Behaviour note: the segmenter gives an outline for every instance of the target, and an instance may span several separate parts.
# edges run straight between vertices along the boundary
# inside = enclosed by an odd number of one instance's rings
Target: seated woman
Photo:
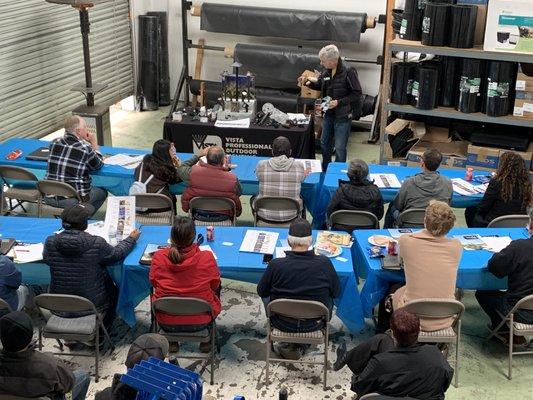
[[[176,212],[176,196],[170,193],[169,186],[175,184],[182,182],[188,182],[191,169],[199,160],[199,158],[206,154],[206,149],[203,149],[198,155],[194,155],[188,160],[182,163],[176,154],[174,144],[165,139],[160,139],[155,142],[153,146],[152,153],[145,156],[142,163],[135,169],[134,176],[136,181],[146,183],[146,193],[155,193],[162,194],[170,198],[174,205],[174,209]],[[159,209],[155,210],[147,210],[143,212],[161,212],[168,211],[168,209]],[[152,177],[149,181],[150,175]]]
[[[498,168],[496,174],[491,180],[481,202],[476,206],[467,207],[465,211],[465,218],[468,227],[485,227],[495,218],[507,215],[518,214],[526,214],[526,210],[532,201],[532,185],[523,159],[517,154],[513,152],[505,152],[500,158]]]
[[[438,201],[431,201],[425,212],[425,229],[416,233],[402,235],[399,239],[399,254],[403,261],[406,280],[406,284],[395,292],[392,297],[394,311],[400,308],[407,303],[414,300],[426,298],[445,298],[454,299],[458,266],[462,252],[462,247],[459,240],[445,237],[447,233],[453,228],[456,217],[448,204]],[[422,318],[420,322],[422,331],[436,331],[450,326],[454,318],[434,319]]]
[[[370,212],[376,216],[379,221],[383,217],[384,212],[383,199],[381,193],[376,185],[372,182],[368,180],[369,169],[367,164],[363,161],[359,159],[354,159],[349,162],[348,172],[349,181],[339,180],[339,187],[330,202],[327,209],[327,217],[329,218],[332,213],[339,210],[353,210]],[[342,225],[337,225],[332,228],[337,229],[352,231],[353,227]]]
[[[164,297],[174,296],[199,298],[206,301],[211,305],[215,317],[221,312],[220,291],[221,283],[219,270],[213,254],[209,251],[202,251],[195,241],[196,233],[194,222],[189,217],[177,217],[171,230],[170,247],[158,250],[153,257],[149,274],[149,279],[153,288],[152,301]],[[199,331],[205,329],[212,319],[210,315],[173,316],[158,312],[155,316],[160,327],[169,332],[186,332]]]

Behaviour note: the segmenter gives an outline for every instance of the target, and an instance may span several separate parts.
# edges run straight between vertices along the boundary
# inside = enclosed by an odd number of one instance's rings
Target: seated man
[[[90,383],[90,378],[87,372],[80,370],[72,370],[60,359],[52,355],[40,352],[35,349],[35,344],[32,340],[33,336],[33,324],[31,318],[22,311],[16,311],[8,314],[0,319],[0,337],[3,348],[0,354],[0,396],[5,395],[18,396],[26,398],[41,397],[47,396],[52,399],[63,399],[66,393],[72,393],[72,400],[84,400]]]
[[[520,299],[533,294],[533,237],[527,239],[521,239],[515,240],[500,252],[493,255],[487,264],[488,270],[498,278],[508,277],[508,287],[507,291],[490,290],[477,290],[475,294],[477,300],[482,308],[491,320],[491,329],[495,329],[500,323],[502,319],[498,314],[498,312],[505,316],[514,306]],[[520,323],[533,324],[533,310],[519,310],[514,315],[514,320]],[[529,222],[528,226],[529,234],[533,235],[533,207],[529,207],[527,211],[529,216]],[[528,343],[523,336],[515,336],[513,339],[513,346],[522,346]]]
[[[453,192],[452,184],[450,179],[444,176],[440,175],[437,171],[442,161],[442,155],[440,151],[436,149],[428,149],[423,154],[420,161],[422,172],[417,174],[413,177],[406,178],[393,202],[389,206],[385,216],[384,229],[393,228],[394,224],[400,213],[408,209],[417,208],[425,209],[429,203],[429,201],[433,199],[445,202],[450,204]]]
[[[51,279],[50,286],[50,293],[77,295],[92,301],[99,312],[104,314],[103,321],[106,328],[110,327],[114,319],[116,304],[118,297],[118,290],[107,271],[106,267],[122,260],[130,253],[140,235],[140,231],[135,230],[125,239],[121,241],[114,247],[107,243],[103,238],[84,232],[88,225],[88,218],[91,213],[90,205],[78,204],[64,210],[61,216],[64,231],[48,237],[44,243],[43,258],[44,262],[50,266]]]
[[[394,311],[391,320],[392,337],[387,334],[378,334],[348,352],[343,342],[337,350],[338,357],[333,367],[336,372],[347,365],[354,374],[352,381],[351,389],[360,397],[366,394],[375,393],[401,398],[406,397],[417,399],[443,399],[453,377],[453,370],[448,363],[436,345],[422,345],[417,342],[420,326],[418,317],[404,309]]]
[[[301,184],[306,176],[303,164],[294,160],[291,156],[291,143],[286,137],[280,136],[273,141],[272,148],[273,157],[268,160],[262,160],[258,162],[256,169],[256,174],[259,181],[259,193],[256,199],[265,196],[270,196],[287,197],[297,200],[303,209],[303,202],[300,196]],[[271,211],[264,209],[259,209],[257,213],[259,217],[265,220],[279,222],[293,220],[298,214],[294,211]]]
[[[96,136],[88,131],[86,121],[77,115],[66,118],[64,136],[51,142],[46,175],[44,179],[64,182],[72,186],[77,192],[82,202],[91,204],[94,208],[94,213],[98,210],[107,198],[107,193],[103,188],[91,187],[91,181],[90,172],[101,169],[104,164],[102,156],[99,152]],[[48,197],[43,200],[51,206],[63,208],[77,203],[77,199],[69,199],[57,197]]]
[[[291,250],[286,252],[286,257],[274,259],[269,263],[257,287],[257,292],[263,299],[266,305],[269,301],[279,299],[291,299],[319,301],[329,308],[331,317],[333,306],[333,299],[340,295],[340,283],[332,263],[326,256],[318,255],[308,248],[312,245],[312,232],[310,223],[306,219],[298,218],[290,224],[287,240]],[[296,321],[290,318],[276,317],[271,319],[272,325],[285,332],[313,332],[323,327],[322,321],[312,320],[302,320]],[[279,347],[280,355],[285,358],[298,359],[303,355],[305,348],[294,344]]]
[[[29,291],[27,287],[21,284],[22,282],[22,276],[21,272],[13,261],[4,255],[0,255],[0,299],[4,300],[9,305],[12,310],[22,310],[29,296]],[[0,315],[2,315],[2,311],[0,309]]]
[[[189,212],[189,201],[195,197],[225,197],[234,201],[236,206],[236,217],[241,215],[242,209],[240,198],[242,191],[240,184],[236,175],[231,172],[225,161],[225,155],[223,149],[217,146],[209,147],[206,157],[207,163],[201,161],[191,169],[188,185],[181,197],[182,207],[183,211]],[[213,222],[226,220],[233,216],[231,210],[219,213],[211,212],[207,210],[196,210],[194,219]]]

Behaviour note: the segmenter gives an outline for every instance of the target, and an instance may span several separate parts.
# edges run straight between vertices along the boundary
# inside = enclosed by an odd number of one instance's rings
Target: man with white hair
[[[104,165],[102,156],[99,151],[96,136],[87,129],[86,121],[78,116],[70,116],[65,121],[65,135],[51,142],[46,175],[45,179],[64,182],[72,186],[77,192],[82,202],[92,204],[95,213],[101,206],[107,197],[107,191],[98,187],[91,187],[91,178],[89,174],[91,171],[98,170]],[[48,197],[43,200],[48,204],[56,207],[65,208],[77,204],[77,199],[57,197]]]
[[[507,291],[489,290],[477,290],[475,296],[481,307],[489,317],[491,321],[491,329],[495,329],[502,321],[501,315],[507,315],[517,302],[526,296],[533,295],[533,207],[529,207],[527,211],[529,216],[528,230],[530,237],[526,239],[513,240],[507,247],[492,256],[487,265],[488,271],[500,279],[507,277],[508,281],[508,287]],[[519,310],[514,315],[514,322],[526,324],[533,324],[533,310]],[[527,345],[526,337],[514,335],[513,346],[518,347]],[[509,337],[500,335],[500,339],[505,340]],[[501,329],[508,332],[508,328],[504,325]]]
[[[257,292],[263,299],[265,306],[272,300],[283,299],[314,300],[323,303],[330,311],[330,319],[333,306],[333,299],[340,295],[340,283],[332,263],[327,257],[315,254],[313,250],[309,250],[313,240],[310,222],[302,218],[297,218],[290,224],[287,240],[292,251],[286,251],[286,257],[272,260],[268,265],[257,287]],[[307,319],[298,320],[277,316],[271,318],[271,322],[274,327],[286,332],[312,332],[321,328],[325,324],[323,320]],[[277,350],[283,358],[298,359],[303,355],[306,347],[292,344],[283,344]]]
[[[331,100],[325,113],[322,126],[321,144],[323,159],[323,170],[326,171],[328,165],[331,161],[332,153],[335,148],[336,162],[346,162],[347,154],[346,149],[351,127],[352,111],[360,106],[362,91],[356,70],[352,67],[346,67],[341,59],[338,48],[331,44],[322,48],[319,53],[320,62],[325,71],[315,76],[308,77],[303,75],[298,78],[299,84],[304,84],[315,90],[321,90],[322,97],[330,96]]]

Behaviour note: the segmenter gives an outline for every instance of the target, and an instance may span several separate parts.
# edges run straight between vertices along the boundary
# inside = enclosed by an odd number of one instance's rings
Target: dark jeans
[[[336,119],[327,115],[323,118],[321,142],[323,160],[322,164],[323,170],[325,173],[328,165],[331,161],[334,148],[335,150],[336,162],[346,162],[347,152],[346,148],[351,129],[351,120],[347,118],[343,119]]]
[[[506,316],[514,305],[509,304],[507,300],[505,291],[491,290],[478,290],[474,293],[476,298],[481,307],[489,317],[493,328],[499,325],[502,319],[497,312],[498,310],[502,315]],[[533,324],[533,311],[525,310],[519,310],[514,315],[514,321],[527,324]]]
[[[394,206],[393,202],[390,202],[385,216],[383,229],[389,229],[393,228],[400,213]]]
[[[85,400],[86,396],[91,380],[88,373],[82,370],[74,370],[73,373],[75,378],[74,385],[72,391],[72,400]]]
[[[475,206],[470,206],[465,209],[465,217],[466,223],[469,228],[476,227],[487,227],[488,223],[489,222],[485,221],[483,217],[477,213],[477,207]]]
[[[278,329],[284,332],[295,333],[302,333],[313,332],[322,329],[324,326],[324,321],[321,319],[295,319],[276,315],[272,317],[271,316],[270,320],[273,326]],[[270,301],[270,297],[262,298],[266,312],[267,305]],[[330,320],[332,316],[333,302],[326,306],[329,308]]]
[[[85,203],[91,204],[94,208],[95,213],[102,205],[105,201],[107,197],[107,191],[101,188],[97,187],[92,187],[88,197],[89,197]],[[78,200],[74,198],[45,197],[44,200],[45,203],[54,207],[63,208],[67,208],[74,205],[78,204]]]
[[[346,364],[354,375],[360,375],[366,367],[371,358],[376,355],[393,349],[395,346],[394,341],[390,335],[386,334],[378,334],[361,343],[346,354]]]
[[[159,322],[158,326],[166,332],[171,333],[182,333],[195,332],[199,332],[205,329],[209,330],[211,325],[210,324],[190,325],[172,325],[160,324]]]

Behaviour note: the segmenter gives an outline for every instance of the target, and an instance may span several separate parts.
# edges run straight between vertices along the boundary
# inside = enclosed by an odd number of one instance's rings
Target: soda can
[[[465,176],[465,180],[469,182],[473,180],[473,168],[467,168],[466,171]]]
[[[397,255],[396,241],[391,241],[393,240],[389,241],[387,248],[387,251],[388,255]]]
[[[208,242],[212,242],[216,239],[215,238],[214,226],[207,226],[206,231],[206,238]]]

